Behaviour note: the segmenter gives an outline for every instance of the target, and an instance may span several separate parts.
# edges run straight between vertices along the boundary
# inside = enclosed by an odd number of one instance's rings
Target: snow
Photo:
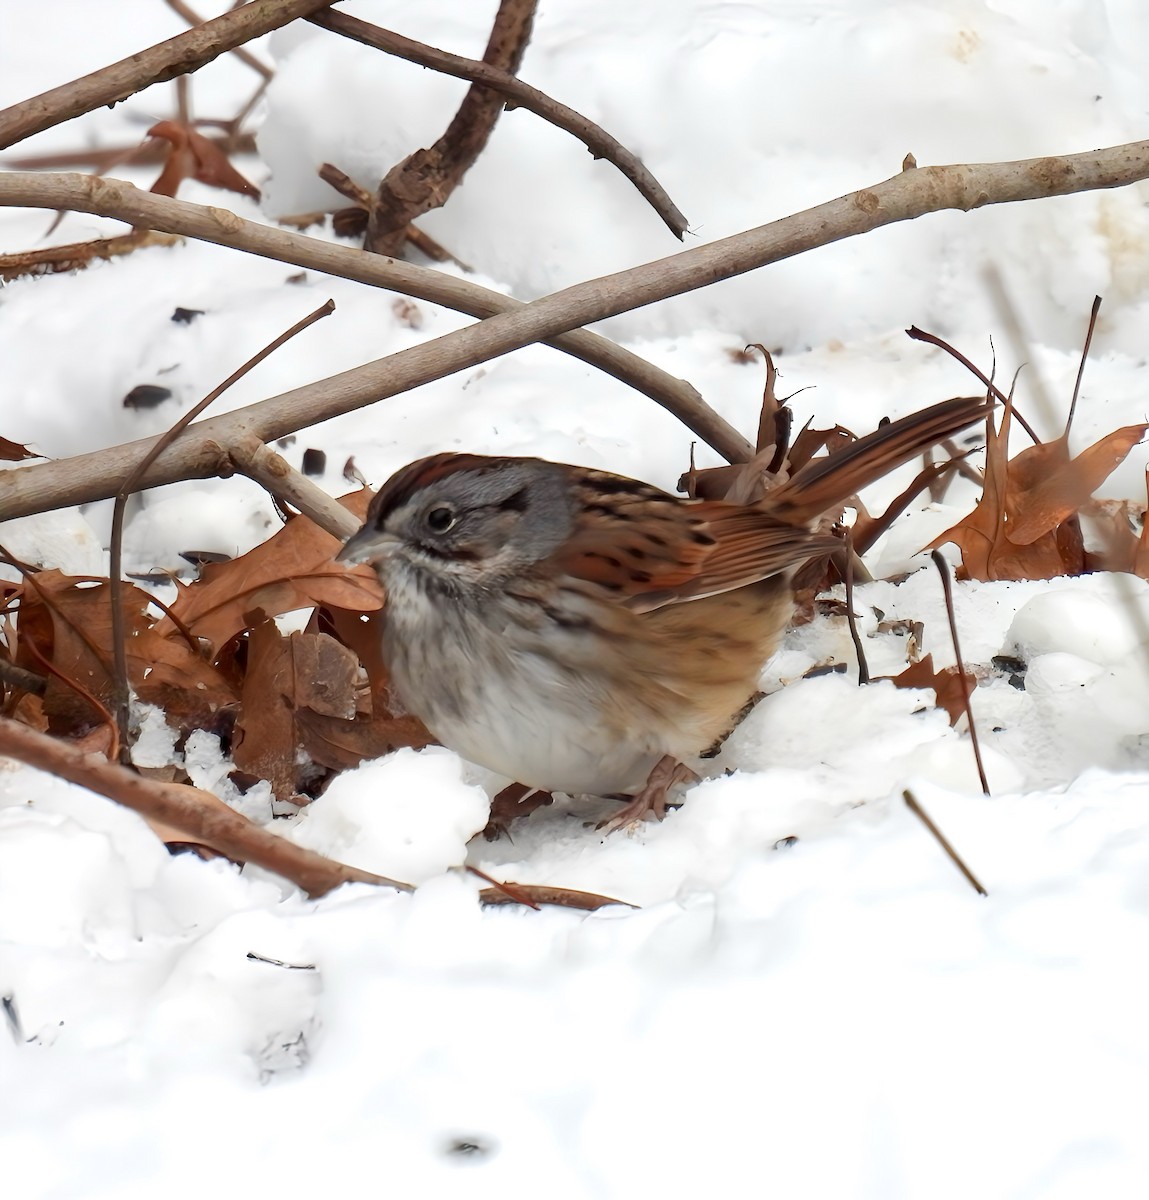
[[[20,1199],[269,1194],[286,1197],[383,1187],[416,1196],[538,1194],[573,1200],[653,1194],[1025,1200],[1144,1194],[1149,993],[1149,584],[1122,575],[1032,583],[957,584],[955,606],[993,798],[981,796],[964,719],[954,729],[928,693],[877,682],[860,690],[844,620],[824,615],[793,630],[762,676],[767,694],[667,821],[603,839],[593,828],[606,803],[561,798],[494,843],[470,839],[485,823],[494,780],[441,749],[401,752],[343,775],[303,816],[273,828],[352,864],[419,883],[412,895],[353,885],[313,902],[270,874],[168,853],[133,813],[26,767],[0,762],[0,997],[11,997],[11,1036],[0,1028],[0,1152],[7,1194]],[[576,0],[541,8],[522,76],[597,120],[641,155],[693,223],[687,245],[745,229],[896,173],[909,150],[922,165],[1079,151],[1145,136],[1147,14],[1136,0],[730,3]],[[739,429],[754,430],[763,369],[736,356],[748,340],[774,348],[797,415],[859,428],[977,387],[959,365],[900,332],[912,322],[942,334],[1005,379],[1024,361],[1018,403],[1045,434],[1063,424],[1093,294],[1105,297],[1075,426],[1074,448],[1146,416],[1144,349],[1149,332],[1149,189],[1144,185],[1046,202],[929,216],[607,322],[605,332],[692,384]],[[194,242],[142,251],[75,276],[20,281],[0,291],[1,434],[56,458],[160,431],[273,336],[332,296],[338,311],[271,357],[216,404],[222,412],[459,328],[469,320],[421,302],[416,330],[384,292]],[[674,488],[692,437],[652,403],[572,358],[535,346],[306,432],[281,451],[297,466],[309,446],[327,451],[322,486],[339,495],[349,454],[374,485],[410,458],[441,449],[534,454],[606,468]],[[491,285],[525,298],[674,252],[679,246],[614,169],[522,109],[505,115],[464,187],[423,225]],[[443,130],[463,85],[299,25],[260,44],[278,65],[260,135],[271,215],[327,204],[314,167],[330,160],[364,182]],[[178,18],[156,0],[123,0],[112,23],[97,5],[1,2],[0,105],[14,102],[180,31]],[[855,603],[872,676],[898,675],[906,663],[901,621],[920,621],[937,666],[953,663],[938,579],[914,552],[960,518],[975,494],[964,484],[903,520],[869,557],[874,575],[909,577],[859,587]],[[181,550],[247,550],[275,528],[274,509],[253,485],[233,479],[172,485],[143,496],[129,514],[127,568],[187,570]],[[15,554],[86,575],[106,570],[107,503],[0,524],[0,541]],[[460,53],[480,54],[495,4],[358,2],[355,14]],[[135,140],[172,102],[166,86],[42,135],[3,156]],[[464,861],[503,879],[598,891],[634,904],[595,911],[482,909]],[[190,778],[264,821],[273,807],[265,786],[238,794],[215,736],[202,732],[182,752]],[[197,75],[192,100],[201,116],[234,112],[257,81],[226,59]],[[989,890],[979,898],[903,801],[908,787]],[[0,250],[39,244],[47,214],[1,211]],[[1147,449],[1138,446],[1101,492],[1143,502]],[[139,764],[171,761],[171,737],[154,711],[140,713]],[[1013,345],[983,279],[988,263],[999,269],[1027,336]],[[180,196],[265,221],[253,202],[188,183]],[[52,240],[74,242],[119,226],[70,213]],[[139,383],[169,387],[176,399],[149,411],[121,404]],[[906,470],[871,489],[874,511],[905,487]],[[190,325],[169,320],[176,306],[204,310]],[[831,659],[846,672],[804,677]]]

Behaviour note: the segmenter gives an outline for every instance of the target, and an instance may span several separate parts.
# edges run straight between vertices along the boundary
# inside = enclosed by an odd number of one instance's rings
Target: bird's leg
[[[653,767],[643,788],[631,798],[627,804],[612,817],[600,823],[597,828],[608,833],[647,818],[652,813],[655,819],[661,820],[665,817],[671,790],[680,783],[697,782],[700,777],[692,770],[670,755],[664,755]]]

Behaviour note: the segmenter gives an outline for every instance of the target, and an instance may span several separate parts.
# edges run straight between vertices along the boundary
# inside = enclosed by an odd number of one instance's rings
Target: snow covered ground
[[[412,897],[353,886],[313,903],[266,874],[168,854],[132,813],[13,763],[0,768],[0,996],[12,997],[11,1036],[0,1029],[0,1154],[6,1198],[305,1195],[367,1189],[426,1196],[599,1198],[665,1195],[1041,1200],[1143,1196],[1148,1171],[1149,961],[1149,584],[1122,576],[957,587],[964,657],[984,675],[974,699],[994,797],[981,796],[966,737],[922,694],[806,670],[853,657],[841,618],[822,617],[792,633],[763,676],[769,695],[731,739],[708,778],[664,824],[604,839],[585,824],[595,805],[564,800],[514,828],[514,841],[466,843],[487,817],[485,780],[445,750],[407,751],[344,776],[295,824],[294,837],[353,864],[422,883]],[[748,228],[895,173],[910,150],[920,163],[993,160],[1082,150],[1147,136],[1149,16],[1137,0],[739,3],[574,0],[542,6],[521,75],[599,121],[642,156],[693,223],[688,244]],[[1034,372],[1066,406],[1093,294],[1106,298],[1078,414],[1076,446],[1147,416],[1145,347],[1149,342],[1149,187],[929,217],[608,322],[605,332],[687,380],[748,434],[754,429],[763,371],[734,354],[749,340],[774,348],[797,414],[859,428],[975,387],[958,365],[901,333],[911,322],[943,334],[988,369],[993,336],[1002,375],[1027,360],[1018,399],[1048,433],[1064,418],[1034,400]],[[78,275],[17,282],[0,293],[1,434],[57,458],[161,430],[273,336],[331,296],[338,312],[275,355],[221,400],[222,412],[466,324],[421,302],[419,330],[393,309],[394,296],[201,244],[147,250]],[[535,454],[603,467],[671,487],[688,461],[691,436],[649,401],[555,351],[533,348],[301,434],[287,456],[326,449],[330,492],[349,453],[373,484],[409,459],[440,448]],[[675,251],[679,246],[612,168],[522,110],[505,115],[466,185],[424,225],[489,283],[525,298]],[[446,126],[463,86],[303,26],[269,39],[278,64],[262,135],[269,214],[295,213],[329,202],[313,170],[326,159],[366,182]],[[90,3],[0,0],[0,105],[10,104],[179,31],[179,20],[158,0]],[[175,485],[146,495],[127,529],[128,567],[181,567],[180,550],[245,551],[277,527],[272,507],[255,486],[235,480]],[[878,623],[919,619],[938,665],[953,661],[935,573],[859,591],[872,673],[897,674],[906,645]],[[106,569],[107,504],[0,525],[0,543],[79,573]],[[479,55],[495,4],[437,0],[417,6],[363,1],[349,11],[461,53]],[[602,891],[641,906],[585,913],[479,908],[464,859],[500,877]],[[170,85],[59,128],[2,155],[133,141],[171,108]],[[874,574],[889,575],[969,508],[974,493],[955,488],[943,504],[910,515],[873,555]],[[230,116],[256,81],[243,65],[224,60],[195,77],[197,114]],[[910,786],[990,892],[976,896],[900,798]],[[984,285],[987,264],[998,267],[1031,341],[1012,346]],[[50,221],[44,213],[0,212],[0,251],[36,245]],[[1147,448],[1137,447],[1102,493],[1143,500]],[[172,389],[176,401],[147,412],[123,408],[123,396],[147,382]],[[255,203],[191,184],[180,195],[261,219]],[[188,751],[193,778],[219,777],[218,754],[206,737]],[[76,242],[114,225],[72,214],[52,238]],[[990,661],[1004,653],[1029,664],[1021,688]],[[904,487],[904,474],[873,489],[876,504]],[[205,310],[190,326],[170,321],[176,306]]]

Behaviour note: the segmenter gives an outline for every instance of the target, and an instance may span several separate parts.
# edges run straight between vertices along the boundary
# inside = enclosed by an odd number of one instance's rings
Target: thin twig
[[[1019,365],[1016,369],[1011,387],[1012,396],[1022,367],[1027,367],[1030,381],[1029,388],[1035,409],[1052,425],[1057,421],[1058,406],[1033,350],[1033,339],[1028,333],[1024,321],[1012,294],[1007,287],[1001,271],[995,263],[990,263],[981,273],[999,322]],[[996,379],[996,349],[992,376]],[[989,342],[993,348],[992,336]]]
[[[321,528],[344,541],[357,531],[362,523],[345,508],[255,436],[249,435],[229,447],[229,453],[238,470],[262,486],[280,501],[292,505]]]
[[[847,534],[845,572],[844,579],[847,625],[855,649],[858,666],[858,685],[862,686],[868,683],[870,678],[863,645],[858,628],[856,615],[854,611],[854,566],[855,558],[851,538]]]
[[[210,476],[230,462],[222,448],[244,430],[268,441],[487,361],[534,342],[556,340],[559,333],[698,288],[872,229],[948,208],[963,209],[1118,186],[1149,177],[1149,141],[1080,154],[1007,163],[916,168],[878,184],[767,225],[622,272],[581,283],[525,305],[508,304],[499,315],[379,360],[200,424],[196,438],[182,438],[155,461],[144,481],[150,486],[185,478]],[[235,215],[152,196],[117,181],[0,172],[0,205],[81,209],[282,259],[285,244],[293,247],[291,260],[302,263],[304,247],[314,264],[335,262],[334,246],[319,255],[315,240],[240,221]],[[0,483],[0,520],[114,495],[125,471],[154,441],[147,440],[59,462],[4,473]],[[693,406],[680,417],[693,429],[705,423],[712,446],[719,427],[745,448],[741,462],[753,456],[752,448],[705,406]],[[602,349],[603,369],[619,373],[618,348]],[[390,271],[400,266],[425,289],[427,272],[415,277],[409,264],[389,264]],[[346,276],[380,278],[361,266],[349,267]],[[346,251],[354,261],[372,257]]]
[[[940,337],[922,330],[912,325],[906,332],[911,339],[933,345],[947,352],[965,367],[986,386],[988,392],[1000,403],[1004,403],[1007,397],[996,385],[990,377],[986,375],[965,355]],[[1013,411],[1018,422],[1035,444],[1041,444],[1041,440],[1033,429],[1015,407]]]
[[[119,733],[119,754],[124,767],[130,765],[130,685],[127,662],[126,629],[123,608],[122,553],[124,519],[127,501],[140,486],[140,482],[150,465],[210,404],[290,339],[335,310],[334,302],[329,300],[320,307],[273,340],[177,420],[168,431],[159,437],[149,451],[131,470],[116,493],[113,511],[110,544],[110,603],[115,676],[114,681],[114,703],[116,726]]]
[[[941,578],[958,677],[961,687],[972,747],[983,794],[991,795],[983,763],[972,709],[970,688],[960,648],[949,568],[943,555],[937,550],[933,550],[930,555]]]
[[[332,11],[313,14],[307,19],[318,26],[419,65],[490,88],[572,135],[584,144],[595,158],[609,161],[627,178],[654,209],[670,230],[681,240],[689,224],[659,183],[641,161],[601,127],[513,75],[482,62],[449,53],[373,25],[341,12]]]
[[[179,35],[87,75],[0,111],[0,150],[99,107],[113,105],[154,84],[194,72],[220,55],[330,4],[333,0],[255,0]]]
[[[446,203],[487,144],[505,104],[503,98],[491,89],[473,83],[444,133],[431,145],[414,151],[388,171],[379,184],[369,211],[363,249],[380,254],[397,255],[406,243],[406,228],[419,216]],[[537,0],[500,0],[482,61],[513,76],[517,71],[531,35]]]
[[[290,880],[315,898],[346,882],[364,882],[411,892],[410,885],[333,861],[267,831],[222,804],[209,806],[195,798],[195,788],[148,779],[71,743],[38,732],[12,719],[0,717],[0,753],[103,795],[153,820],[176,828],[236,861],[252,863]]]
[[[952,845],[925,811],[911,792],[907,788],[902,794],[908,807],[934,837],[947,855],[978,894],[982,896],[988,896],[988,892],[973,873]]]
[[[10,281],[21,277],[65,273],[85,269],[95,261],[108,261],[147,247],[176,245],[183,239],[176,236],[148,230],[135,230],[129,233],[85,242],[37,248],[33,250],[0,255],[0,280]]]
[[[488,884],[503,897],[512,902],[540,911],[540,905],[527,895],[515,884],[501,882],[472,864],[465,864],[466,870]]]
[[[1070,406],[1065,425],[1064,433],[1067,439],[1071,429],[1079,397],[1084,372],[1096,325],[1102,298],[1098,295],[1094,299],[1091,309],[1091,313],[1074,387]]]
[[[369,191],[334,164],[323,162],[317,170],[318,177],[354,204],[369,211],[375,199]]]
[[[44,676],[38,675],[22,668],[5,658],[0,658],[0,683],[25,692],[37,695],[43,695],[48,685],[48,679]]]

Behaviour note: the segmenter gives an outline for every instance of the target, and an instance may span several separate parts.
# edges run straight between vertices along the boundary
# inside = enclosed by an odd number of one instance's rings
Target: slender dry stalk
[[[126,628],[123,606],[122,551],[125,513],[128,498],[140,488],[140,482],[150,464],[203,412],[226,391],[289,340],[335,310],[334,302],[328,301],[278,336],[244,363],[224,381],[178,419],[154,444],[148,453],[137,463],[116,492],[113,510],[110,544],[110,599],[115,683],[114,706],[121,760],[126,767],[130,762],[129,720],[130,716],[130,684],[127,661]]]
[[[931,557],[942,581],[947,616],[955,658],[957,676],[961,689],[974,757],[983,793],[988,796],[990,791],[980,749],[980,744],[972,710],[969,678],[966,672],[958,636],[951,579],[948,565],[939,550],[932,550]]]
[[[933,836],[946,854],[978,894],[982,896],[988,896],[988,892],[973,873],[956,850],[929,815],[925,811],[909,789],[903,791],[903,797],[908,807]]]

